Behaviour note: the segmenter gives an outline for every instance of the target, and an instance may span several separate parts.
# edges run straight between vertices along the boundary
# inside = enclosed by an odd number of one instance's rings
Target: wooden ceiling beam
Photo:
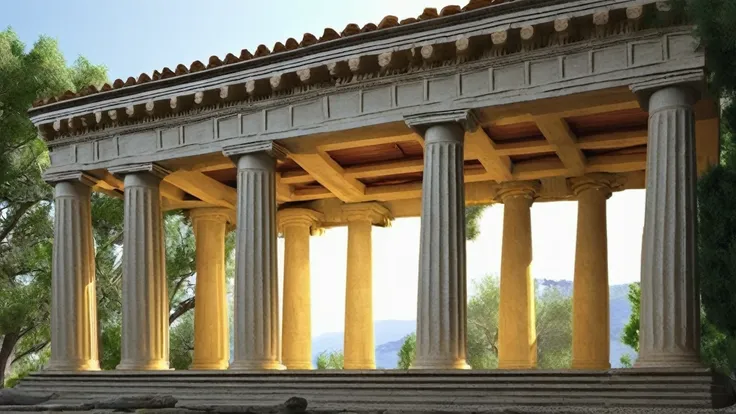
[[[417,159],[410,159],[386,161],[366,164],[345,168],[345,176],[352,178],[372,178],[390,175],[413,173],[422,172],[424,161],[421,157]]]
[[[599,155],[590,157],[586,169],[586,173],[599,172],[620,173],[638,171],[646,169],[646,153],[638,153],[636,154],[606,155]]]
[[[290,157],[301,167],[323,186],[344,202],[354,202],[363,201],[365,197],[365,185],[357,179],[345,176],[345,170],[333,159],[325,151],[317,151],[316,153],[308,154],[291,154]]]
[[[305,171],[285,171],[280,173],[282,183],[290,185],[299,184],[305,184],[310,183],[316,181],[310,174]]]
[[[237,190],[218,181],[200,172],[189,171],[185,170],[179,170],[165,177],[164,182],[174,187],[184,191],[205,202],[215,206],[227,208],[235,210],[237,205]]]
[[[586,150],[603,150],[638,146],[647,144],[648,132],[645,128],[644,130],[627,131],[599,134],[578,138],[578,148]]]
[[[465,139],[466,146],[465,150],[466,156],[471,155],[481,163],[490,177],[499,182],[509,181],[513,179],[512,170],[512,164],[508,155],[499,155],[496,150],[494,144],[482,128],[478,128],[473,132],[466,132]]]
[[[571,176],[579,176],[585,174],[586,159],[581,149],[577,147],[577,138],[571,130],[565,120],[556,116],[545,116],[536,116],[535,121],[539,129],[551,145],[555,147],[555,151]]]

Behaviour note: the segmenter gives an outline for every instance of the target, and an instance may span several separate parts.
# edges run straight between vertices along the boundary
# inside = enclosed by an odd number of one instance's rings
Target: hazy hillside
[[[375,322],[376,363],[378,368],[395,368],[398,360],[397,353],[400,348],[404,338],[416,329],[416,321],[384,320]],[[612,367],[620,367],[620,357],[626,353],[635,354],[632,349],[620,343],[620,338],[623,327],[628,320],[630,313],[629,303],[627,297],[628,285],[612,285],[609,292],[610,310],[610,333],[611,363]],[[312,342],[313,357],[316,361],[316,355],[325,350],[342,350],[343,344],[343,332],[337,332],[324,334],[314,338]],[[536,295],[542,294],[546,289],[555,288],[567,296],[571,296],[573,284],[569,281],[536,280]]]

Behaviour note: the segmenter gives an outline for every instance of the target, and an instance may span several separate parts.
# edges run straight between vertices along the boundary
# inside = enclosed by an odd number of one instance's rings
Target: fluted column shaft
[[[642,252],[640,344],[639,356],[636,367],[676,367],[699,366],[700,316],[699,291],[696,273],[696,178],[695,127],[693,106],[694,100],[689,90],[681,87],[668,87],[654,92],[649,101],[649,132],[647,158],[645,225]]]
[[[148,172],[126,173],[124,180],[124,237],[122,291],[123,306],[121,363],[116,368],[122,370],[161,370],[169,368],[169,304],[165,263],[165,250],[161,198],[159,187],[161,180],[158,176]]]
[[[282,342],[282,363],[288,369],[312,369],[311,356],[311,292],[310,269],[310,237],[311,231],[318,221],[320,216],[312,210],[293,208],[278,211],[279,224],[284,238],[284,269]]]
[[[367,218],[360,219],[356,218],[348,222],[346,297],[345,303],[344,354],[344,361],[345,369],[375,369],[375,352],[373,314],[372,275],[372,222]]]
[[[534,282],[531,271],[532,259],[532,242],[530,209],[537,190],[536,183],[510,182],[499,191],[499,196],[504,205],[500,291],[498,347],[499,369],[528,369],[536,367],[537,359]]]
[[[55,217],[52,265],[51,343],[51,356],[47,370],[99,370],[98,352],[94,244],[92,233],[90,197],[90,188],[87,184],[77,181],[62,181],[55,184]]]
[[[277,241],[275,174],[276,160],[265,152],[260,151],[239,156],[237,163],[238,171],[237,181],[238,187],[236,261],[234,305],[234,358],[229,369],[257,370],[262,369],[283,369],[280,359],[279,319],[277,264]]]
[[[412,369],[464,369],[469,368],[466,362],[466,288],[466,251],[465,246],[463,156],[464,130],[458,123],[443,123],[428,127],[425,136],[425,147],[421,221],[416,357]]]
[[[225,268],[225,247],[226,227],[230,216],[228,210],[217,208],[201,208],[191,210],[190,215],[194,231],[196,247],[196,280],[195,293],[196,305],[194,311],[194,353],[191,369],[224,369],[228,367],[230,355]]]
[[[571,179],[573,190],[578,199],[577,233],[573,293],[573,317],[572,368],[577,369],[610,369],[609,294],[607,249],[606,202],[611,194],[611,179],[605,176],[589,176]]]

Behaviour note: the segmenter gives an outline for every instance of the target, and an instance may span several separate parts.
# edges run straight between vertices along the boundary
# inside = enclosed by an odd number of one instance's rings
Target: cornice
[[[228,76],[214,77],[179,84],[136,92],[127,94],[125,99],[99,99],[103,94],[95,95],[95,100],[71,100],[30,111],[32,118],[38,127],[40,134],[50,141],[103,132],[112,129],[132,130],[138,125],[166,125],[180,118],[215,112],[227,113],[233,107],[258,107],[306,93],[311,94],[328,93],[336,87],[363,86],[368,82],[378,82],[382,79],[390,80],[398,76],[426,76],[439,68],[449,69],[471,62],[499,58],[506,60],[562,45],[585,44],[588,40],[614,37],[642,29],[641,14],[627,11],[645,7],[647,13],[661,13],[650,0],[629,1],[621,0],[598,1],[582,0],[567,2],[524,0],[507,4],[516,6],[510,13],[474,14],[484,9],[465,13],[465,18],[442,24],[442,30],[427,32],[414,28],[409,33],[426,35],[424,39],[394,38],[398,32],[388,29],[378,44],[361,48],[358,44],[351,48],[336,50],[330,55],[310,55],[310,60],[297,62],[287,59],[287,51],[282,57],[283,67],[255,66],[249,71],[230,71]],[[522,9],[518,4],[528,5],[522,10],[529,10],[532,3],[549,6],[526,15],[518,13]],[[607,17],[616,10],[628,10],[619,18]]]

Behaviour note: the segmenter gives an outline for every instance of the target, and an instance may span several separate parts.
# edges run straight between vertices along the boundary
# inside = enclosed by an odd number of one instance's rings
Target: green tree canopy
[[[0,32],[0,346],[0,387],[4,382],[6,368],[12,363],[21,363],[24,358],[37,357],[48,344],[52,235],[52,189],[42,181],[42,172],[48,164],[48,156],[44,143],[37,138],[37,132],[27,115],[27,111],[37,97],[60,94],[67,90],[76,90],[78,85],[103,84],[106,80],[106,68],[92,64],[82,57],[68,67],[55,40],[43,36],[28,50],[11,28]]]

